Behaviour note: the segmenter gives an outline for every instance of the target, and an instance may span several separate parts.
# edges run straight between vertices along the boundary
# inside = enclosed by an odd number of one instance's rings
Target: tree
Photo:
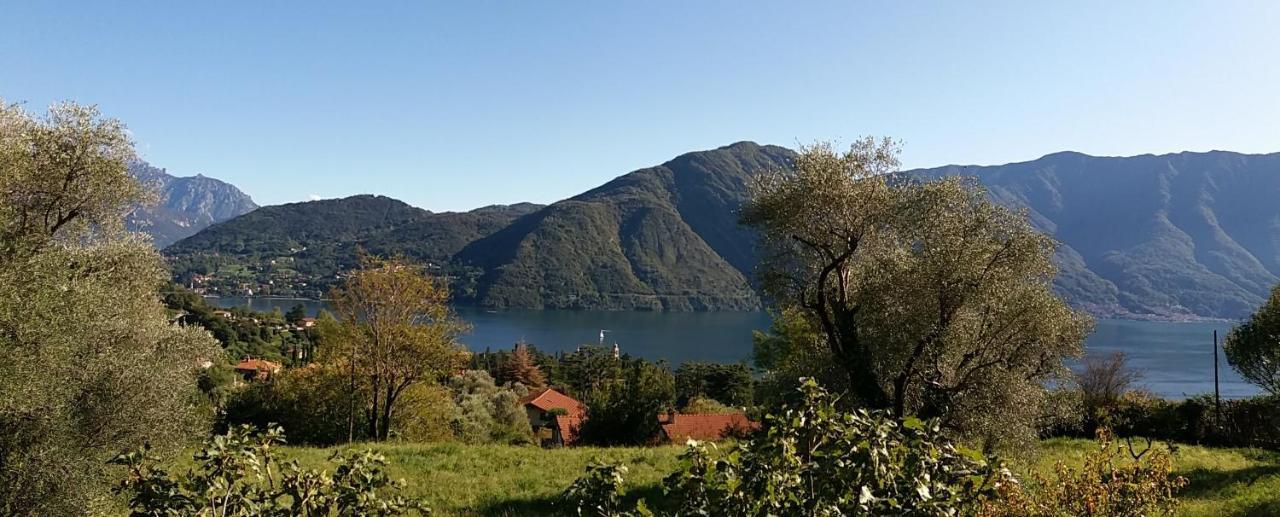
[[[664,363],[655,364],[641,359],[630,359],[620,366],[620,376],[601,382],[589,391],[584,401],[587,408],[587,414],[578,431],[580,442],[596,445],[638,445],[648,443],[656,438],[660,429],[658,416],[675,408],[675,379]]]
[[[456,317],[448,304],[448,289],[443,283],[426,275],[420,267],[402,260],[362,257],[359,269],[352,271],[342,286],[333,290],[330,294],[338,322],[321,326],[335,335],[323,338],[326,348],[344,362],[350,376],[352,404],[349,419],[355,419],[355,403],[360,397],[366,424],[372,437],[379,440],[388,438],[399,397],[407,389],[419,383],[436,383],[450,375],[464,363],[465,351],[456,341],[457,336],[468,330],[467,324]],[[354,430],[354,420],[348,424]]]
[[[528,393],[521,385],[498,386],[486,371],[478,370],[468,370],[449,379],[448,388],[452,395],[455,408],[452,425],[456,437],[468,443],[528,443],[532,441],[532,429],[523,405],[519,403],[520,397]]]
[[[198,410],[197,365],[221,354],[214,340],[202,329],[170,324],[157,290],[168,277],[164,263],[149,241],[124,231],[123,217],[148,195],[128,172],[126,162],[134,156],[122,123],[101,117],[96,109],[68,103],[55,105],[41,118],[0,101],[0,515],[82,514],[105,495],[104,464],[115,452],[147,442],[162,449],[176,448],[206,423]]]
[[[620,378],[623,374],[621,369],[625,361],[630,359],[625,354],[620,358],[615,358],[610,350],[597,345],[581,345],[576,351],[562,355],[560,369],[561,379],[558,379],[571,396],[583,397],[595,390]]]
[[[1228,362],[1243,378],[1274,395],[1280,395],[1280,285],[1273,289],[1267,302],[1261,307],[1246,321],[1230,331],[1224,345],[1224,352]]]
[[[742,407],[752,405],[754,384],[750,369],[744,364],[727,364],[691,361],[681,364],[675,373],[678,405],[685,405],[694,398],[708,398],[732,406]]]
[[[300,322],[307,317],[305,306],[300,303],[292,306],[284,316],[285,320],[291,323],[296,323]]]
[[[1076,380],[1081,392],[1081,401],[1087,417],[1096,424],[1115,425],[1107,419],[1119,405],[1123,397],[1133,389],[1135,384],[1141,377],[1141,372],[1130,368],[1123,352],[1116,351],[1110,354],[1090,354],[1085,356],[1082,371],[1076,375]]]
[[[762,259],[758,272],[766,292],[784,310],[793,310],[809,321],[825,342],[825,354],[844,370],[851,395],[868,407],[889,409],[899,419],[911,414],[940,418],[945,427],[984,437],[1020,429],[1027,436],[1046,381],[1066,374],[1061,359],[1078,353],[1092,321],[1070,308],[1051,292],[1053,240],[1033,229],[1026,217],[986,200],[985,192],[968,179],[948,178],[923,183],[897,174],[897,144],[866,138],[841,154],[825,143],[802,149],[792,168],[761,175],[741,219],[761,232]]]
[[[529,388],[542,388],[546,383],[545,376],[533,359],[528,349],[528,345],[521,340],[514,347],[511,353],[501,365],[499,378],[501,382],[517,382]]]

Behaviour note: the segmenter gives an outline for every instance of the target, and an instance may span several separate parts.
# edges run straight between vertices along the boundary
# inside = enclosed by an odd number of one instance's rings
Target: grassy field
[[[674,469],[681,447],[633,448],[592,448],[544,449],[508,446],[474,446],[445,443],[440,444],[376,445],[393,464],[392,475],[407,479],[409,495],[425,498],[438,515],[536,515],[553,513],[555,498],[594,460],[625,464],[631,469],[627,478],[630,498],[647,497],[651,502],[661,497],[660,480]],[[1180,446],[1175,456],[1177,471],[1191,482],[1183,492],[1182,514],[1193,516],[1280,516],[1280,454],[1253,450]],[[1095,444],[1089,440],[1046,440],[1035,457],[1014,462],[1013,469],[1023,474],[1032,469],[1048,471],[1058,460],[1076,464]],[[289,447],[287,454],[312,467],[322,467],[335,449]]]

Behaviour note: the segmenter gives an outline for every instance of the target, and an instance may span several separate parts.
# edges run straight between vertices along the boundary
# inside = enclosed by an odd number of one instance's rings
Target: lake
[[[458,314],[473,325],[473,332],[460,340],[474,351],[507,348],[520,338],[548,352],[573,350],[577,345],[598,343],[600,330],[606,330],[606,345],[618,344],[624,352],[653,360],[664,359],[675,364],[691,360],[723,362],[749,361],[752,349],[751,330],[769,328],[769,315],[762,312],[717,312],[683,313],[541,310],[515,310],[493,311],[468,307],[457,307]],[[1101,319],[1085,343],[1087,352],[1124,351],[1131,366],[1143,372],[1142,384],[1155,393],[1168,399],[1213,392],[1212,334],[1215,329],[1223,336],[1232,324],[1225,322],[1156,322]],[[226,307],[240,306],[259,311],[270,311],[278,306],[283,312],[301,302],[311,315],[325,307],[325,302],[310,300],[226,297],[208,299],[211,303]],[[1258,389],[1244,382],[1220,357],[1221,390],[1223,398],[1239,398],[1258,394]]]

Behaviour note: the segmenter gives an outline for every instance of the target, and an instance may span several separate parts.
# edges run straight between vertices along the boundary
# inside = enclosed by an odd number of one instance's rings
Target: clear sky
[[[1024,161],[1061,150],[1113,155],[1220,149],[1248,152],[1280,152],[1280,2],[817,2],[678,1],[644,2],[324,2],[221,2],[12,2],[0,13],[0,97],[38,111],[60,98],[93,104],[130,125],[142,157],[179,175],[201,173],[233,182],[263,205],[364,193],[386,194],[431,210],[455,210],[516,201],[550,202],[581,192],[627,171],[660,163],[681,153],[747,140],[791,146],[821,140],[847,141],[864,133],[902,138],[906,167]]]

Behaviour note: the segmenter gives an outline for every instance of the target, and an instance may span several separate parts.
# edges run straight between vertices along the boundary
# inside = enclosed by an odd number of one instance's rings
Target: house
[[[281,370],[282,366],[278,363],[261,359],[250,358],[246,358],[237,363],[234,367],[234,371],[242,377],[244,381],[257,381],[269,379],[273,375]]]
[[[313,328],[316,324],[316,318],[310,317],[305,317],[298,321],[298,326],[301,328]]]
[[[548,445],[569,445],[576,441],[577,429],[585,416],[585,407],[577,400],[554,389],[547,388],[533,392],[521,399],[521,404],[525,407],[529,422],[539,437],[541,442]]]
[[[211,313],[216,316],[228,319],[232,319],[233,315],[230,311],[222,310],[216,310]]]
[[[730,437],[741,436],[759,428],[759,423],[751,421],[745,414],[740,413],[708,414],[688,414],[670,413],[658,416],[661,429],[658,442],[683,443],[690,439],[715,441]]]

